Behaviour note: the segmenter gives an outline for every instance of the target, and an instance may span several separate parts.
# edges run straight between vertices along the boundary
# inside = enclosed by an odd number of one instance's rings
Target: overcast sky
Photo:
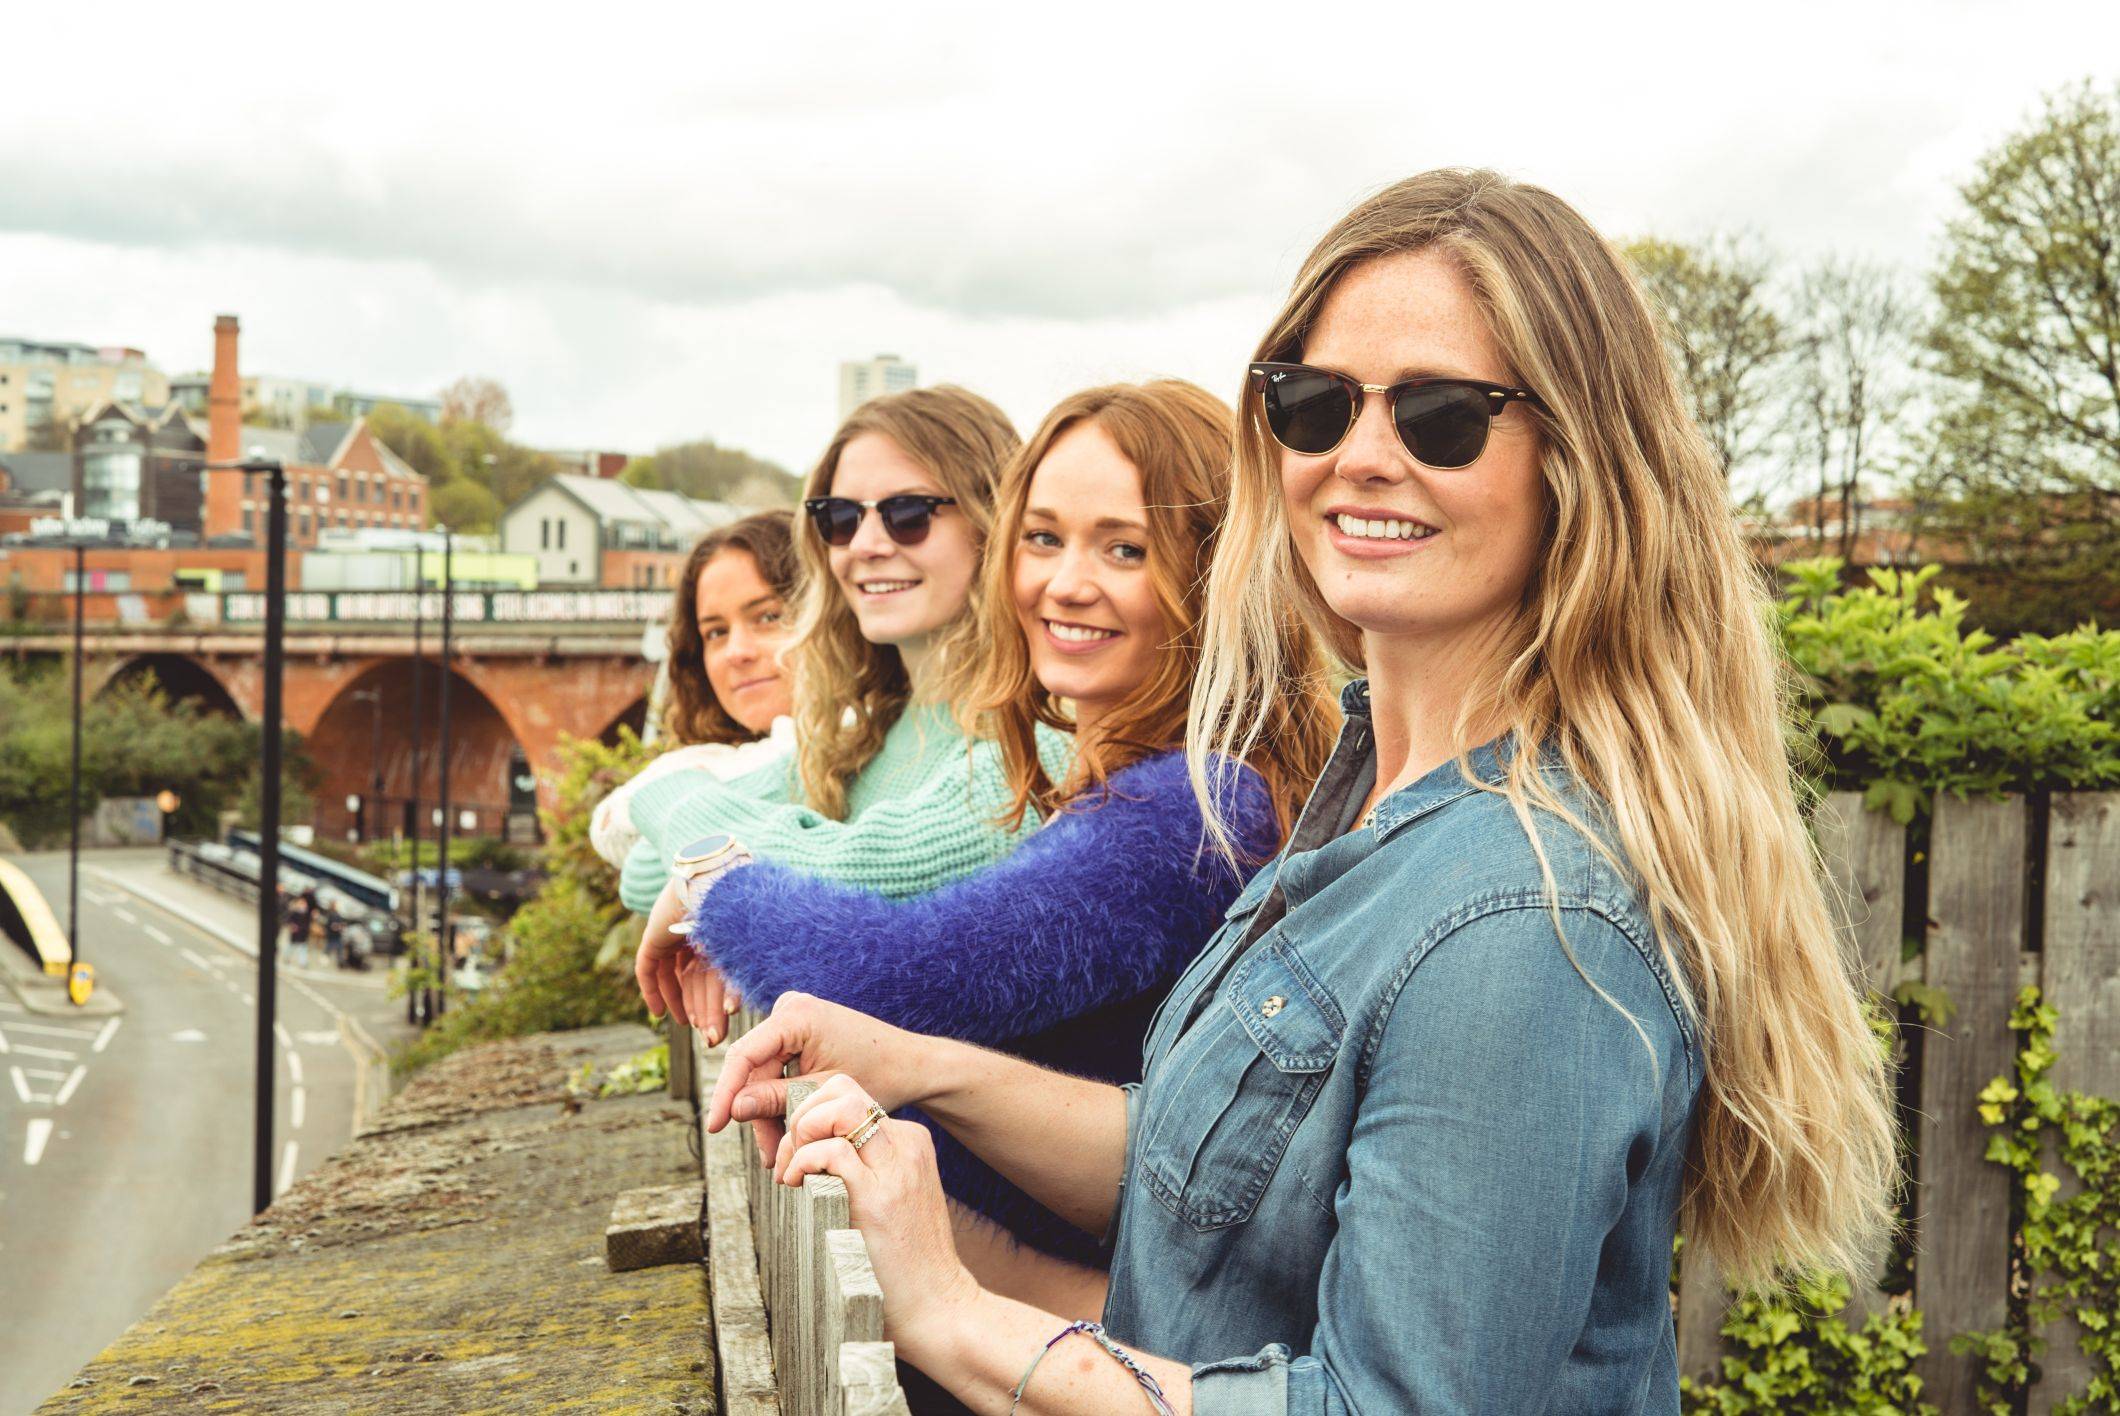
[[[582,24],[556,29],[537,10],[430,4],[43,7],[0,87],[0,334],[139,346],[170,373],[205,367],[215,313],[241,315],[244,369],[424,395],[466,372],[497,377],[512,393],[524,441],[633,450],[704,435],[804,468],[832,430],[838,361],[888,350],[995,397],[1027,431],[1058,396],[1094,381],[1176,373],[1232,394],[1245,358],[1310,243],[1362,192],[1430,165],[1483,164],[1552,187],[1612,235],[1750,230],[1789,255],[1860,254],[1923,270],[1971,164],[2060,85],[2120,77],[2120,5],[2111,0],[1451,5],[1068,5],[620,4],[568,7]]]

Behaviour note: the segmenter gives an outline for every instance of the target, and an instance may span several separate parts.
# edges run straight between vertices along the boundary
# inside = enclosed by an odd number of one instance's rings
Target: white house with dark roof
[[[693,544],[701,535],[746,515],[742,508],[662,490],[638,489],[615,480],[563,473],[539,485],[504,512],[498,522],[502,552],[536,556],[539,585],[653,589],[668,588]]]

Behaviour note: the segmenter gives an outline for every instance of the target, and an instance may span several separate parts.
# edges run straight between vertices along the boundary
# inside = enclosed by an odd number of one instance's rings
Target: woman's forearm
[[[941,1312],[907,1332],[890,1332],[900,1356],[931,1376],[975,1411],[1009,1411],[1011,1396],[1035,1356],[1072,1320],[990,1292],[981,1292],[967,1304]],[[1073,1334],[1057,1344],[1040,1359],[1016,1409],[1023,1416],[1103,1416],[1107,1413],[1150,1410],[1139,1380],[1087,1334]],[[1131,1350],[1128,1356],[1157,1382],[1173,1414],[1187,1416],[1192,1410],[1190,1368],[1181,1363]]]
[[[920,1080],[917,1104],[976,1156],[1060,1217],[1095,1236],[1109,1227],[1118,1196],[1126,1149],[1127,1101],[1121,1087],[1064,1075],[993,1051],[942,1039],[922,1038],[916,1074]]]
[[[1045,1253],[1017,1240],[1010,1232],[954,1200],[949,1205],[952,1232],[958,1257],[982,1289],[1070,1319],[1096,1320],[1102,1316],[1110,1282],[1109,1273]]]

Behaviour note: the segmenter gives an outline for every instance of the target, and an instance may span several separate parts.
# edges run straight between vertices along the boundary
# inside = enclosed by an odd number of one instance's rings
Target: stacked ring
[[[883,1108],[872,1102],[862,1120],[846,1137],[850,1147],[857,1151],[869,1140],[888,1118]]]

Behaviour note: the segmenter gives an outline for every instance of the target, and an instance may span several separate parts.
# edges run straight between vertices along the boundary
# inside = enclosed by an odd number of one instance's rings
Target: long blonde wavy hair
[[[1205,584],[1216,534],[1227,508],[1233,415],[1227,404],[1196,384],[1168,379],[1097,387],[1071,395],[1054,407],[1002,475],[992,549],[983,565],[982,644],[950,691],[966,729],[999,742],[1011,804],[1003,823],[1018,827],[1028,809],[1046,817],[1070,804],[1095,798],[1111,773],[1182,742],[1198,662]],[[1091,741],[1078,739],[1073,770],[1064,782],[1051,782],[1036,751],[1036,725],[1070,729],[1073,720],[1037,679],[1014,602],[1013,579],[1035,472],[1059,438],[1085,422],[1099,427],[1139,473],[1148,523],[1146,572],[1168,635],[1153,669],[1139,686],[1105,715]],[[1266,709],[1269,719],[1250,764],[1266,782],[1284,836],[1307,789],[1324,767],[1338,721],[1323,653],[1306,626],[1284,615],[1281,648],[1286,676]]]
[[[844,818],[849,782],[874,758],[911,697],[911,684],[899,650],[863,639],[852,609],[830,571],[826,547],[813,526],[804,524],[794,539],[800,574],[794,626],[785,658],[795,682],[796,765],[807,804],[827,817]],[[957,500],[947,513],[963,516],[973,529],[974,555],[982,552],[991,526],[995,486],[1002,468],[1021,443],[1005,414],[991,402],[961,387],[942,385],[881,397],[863,404],[841,425],[804,483],[803,498],[829,495],[841,453],[857,437],[871,432],[887,437],[934,478],[943,493]],[[939,633],[932,651],[946,673],[977,643],[980,577],[974,574],[967,611]]]
[[[1601,801],[1624,868],[1642,887],[1658,944],[1698,1023],[1707,1061],[1681,1224],[1737,1281],[1760,1285],[1814,1267],[1859,1272],[1886,1224],[1896,1164],[1888,1062],[1870,1029],[1802,814],[1784,732],[1789,684],[1770,631],[1770,600],[1734,526],[1722,472],[1687,412],[1650,308],[1622,260],[1574,209],[1548,192],[1486,171],[1436,170],[1400,182],[1363,201],[1318,242],[1256,352],[1259,360],[1298,360],[1328,294],[1348,271],[1382,256],[1430,248],[1453,256],[1509,365],[1497,373],[1540,394],[1541,469],[1548,502],[1542,550],[1501,653],[1471,685],[1456,721],[1462,772],[1477,724],[1500,721],[1519,750],[1550,742]],[[1291,601],[1349,667],[1361,666],[1360,632],[1331,613],[1293,547],[1281,492],[1280,457],[1253,397],[1241,404],[1230,515],[1210,574],[1205,651],[1187,733],[1203,804],[1205,754],[1243,755],[1260,732],[1263,691],[1284,672],[1276,618]],[[1536,751],[1517,750],[1501,787],[1536,846],[1535,809],[1558,815],[1611,855],[1602,835],[1574,817],[1535,770]]]

